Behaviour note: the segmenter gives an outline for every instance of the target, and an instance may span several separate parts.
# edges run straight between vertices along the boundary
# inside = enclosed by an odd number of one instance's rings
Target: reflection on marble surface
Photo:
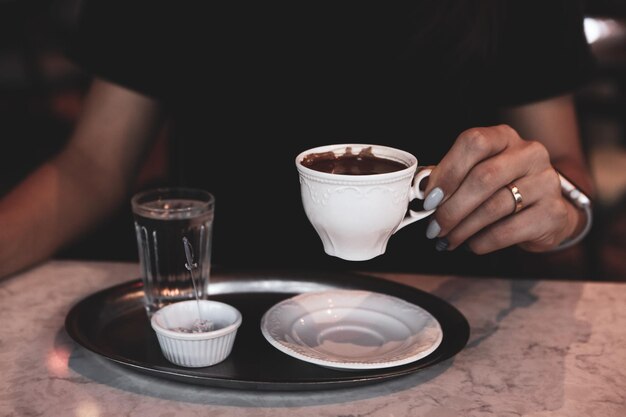
[[[469,345],[452,359],[408,376],[359,388],[309,392],[264,392],[221,389],[167,381],[135,372],[100,357],[76,345],[65,332],[63,325],[65,316],[73,304],[88,295],[109,286],[136,278],[139,268],[135,264],[112,263],[52,262],[0,282],[0,315],[4,327],[0,341],[0,416],[88,416],[93,417],[126,415],[177,416],[396,416],[451,417],[456,416],[621,416],[626,415],[626,324],[626,284],[549,281],[520,281],[450,277],[395,275],[388,278],[429,291],[453,304],[467,317],[471,327]]]

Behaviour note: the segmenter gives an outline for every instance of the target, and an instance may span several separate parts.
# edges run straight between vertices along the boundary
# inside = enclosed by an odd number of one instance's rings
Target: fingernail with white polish
[[[433,239],[438,236],[441,230],[440,226],[436,220],[432,220],[429,224],[426,231],[426,237],[429,239]]]
[[[436,208],[440,203],[443,199],[444,195],[442,190],[438,186],[429,193],[424,201],[423,208],[426,210],[431,210]]]

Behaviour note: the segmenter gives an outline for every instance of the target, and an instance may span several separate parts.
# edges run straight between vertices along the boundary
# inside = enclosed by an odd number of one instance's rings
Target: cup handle
[[[432,168],[420,168],[414,177],[412,185],[409,192],[409,197],[410,201],[417,199],[424,200],[425,198],[424,192],[420,188],[420,184],[422,180],[429,176],[432,171]],[[434,213],[435,209],[430,210],[417,211],[413,210],[408,210],[407,214],[397,227],[395,231],[397,231],[406,226],[424,218]]]

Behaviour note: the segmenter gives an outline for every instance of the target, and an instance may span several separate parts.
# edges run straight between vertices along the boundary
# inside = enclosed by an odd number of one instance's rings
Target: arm
[[[441,196],[435,216],[436,226],[429,226],[431,238],[436,236],[447,240],[448,249],[453,249],[466,242],[473,252],[486,253],[516,244],[527,250],[538,252],[551,250],[583,228],[585,219],[581,212],[563,198],[556,168],[587,192],[592,191],[592,183],[584,162],[572,98],[566,95],[531,104],[504,110],[503,117],[510,125],[469,129],[460,135],[448,153],[433,171],[426,192],[439,188]],[[511,192],[505,187],[510,183],[515,183],[524,197],[524,210],[513,215],[514,204]]]
[[[56,156],[38,168],[0,201],[0,276],[8,275],[50,256],[61,247],[79,236],[121,204],[128,195],[139,165],[158,129],[161,113],[157,102],[144,96],[102,80],[95,80],[90,89],[79,121],[66,147]]]

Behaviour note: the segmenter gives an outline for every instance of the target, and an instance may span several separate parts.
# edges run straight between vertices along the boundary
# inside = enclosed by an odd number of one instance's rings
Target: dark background
[[[0,0],[0,134],[3,140],[0,155],[0,194],[4,194],[36,166],[61,148],[71,133],[73,125],[81,109],[82,99],[90,79],[65,59],[61,51],[75,18],[81,0]],[[583,246],[589,261],[590,275],[599,280],[626,280],[626,0],[589,0],[586,4],[586,33],[598,62],[598,71],[593,81],[576,93],[584,143],[597,189],[594,214],[594,228]],[[130,205],[125,205],[97,230],[58,254],[59,258],[103,260],[137,260]],[[167,174],[167,135],[165,130],[145,165],[136,185],[137,189],[147,186]]]

